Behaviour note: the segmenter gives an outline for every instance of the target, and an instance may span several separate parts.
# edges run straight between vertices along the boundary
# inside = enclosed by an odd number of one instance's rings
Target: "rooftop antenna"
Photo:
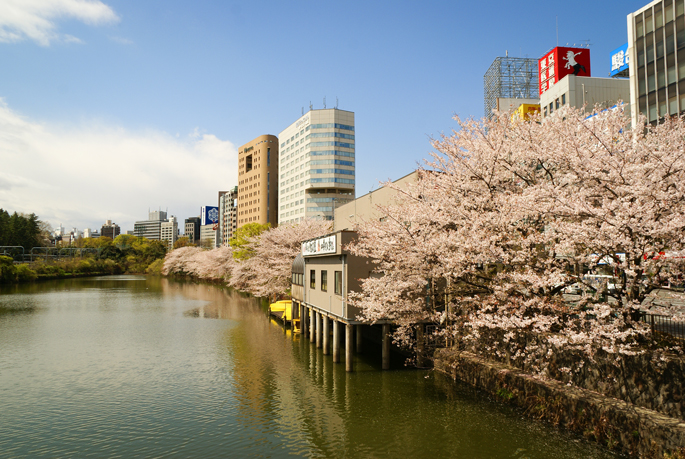
[[[336,95],[336,102],[335,109],[338,109],[338,105],[339,101],[338,102],[338,98]]]
[[[310,100],[309,109],[310,111],[314,109],[313,108],[311,101]]]
[[[505,57],[508,57],[508,50],[505,50]]]
[[[589,48],[591,46],[590,39],[586,39],[588,40],[582,40],[582,42],[585,42],[580,46],[583,46]]]
[[[326,109],[326,98],[324,95],[323,102],[323,108]]]
[[[303,117],[304,113],[304,107],[302,107],[301,114]]]

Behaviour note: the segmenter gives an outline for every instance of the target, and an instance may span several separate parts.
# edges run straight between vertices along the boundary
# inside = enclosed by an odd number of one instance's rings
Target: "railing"
[[[667,316],[646,313],[642,313],[641,320],[649,324],[653,333],[665,333],[679,339],[685,339],[685,322],[680,322],[674,321]]]

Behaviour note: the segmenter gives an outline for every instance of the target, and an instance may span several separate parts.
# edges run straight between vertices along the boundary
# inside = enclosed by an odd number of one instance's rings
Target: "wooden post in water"
[[[315,342],[315,336],[316,326],[315,328],[316,313],[317,312],[312,309],[310,309],[310,331],[309,329],[310,335],[310,342],[313,343]]]
[[[352,353],[353,343],[352,338],[354,325],[348,324],[346,326],[345,349],[346,357],[345,355],[346,361],[346,372],[353,372],[353,351]]]
[[[318,348],[322,348],[322,314],[319,312],[317,312],[316,325],[316,347]]]
[[[390,324],[382,324],[382,370],[389,370],[390,368]]]
[[[309,331],[309,309],[303,304],[302,306],[303,310],[301,322],[301,331],[305,339],[307,338],[307,335]]]
[[[330,351],[330,344],[329,346],[330,338],[330,320],[326,314],[323,318],[323,355],[329,355]]]
[[[356,353],[361,354],[362,352],[362,337],[363,339],[362,330],[362,325],[356,325],[355,327],[356,341]]]
[[[333,319],[333,349],[332,353],[333,357],[333,363],[340,363],[340,346],[339,331],[339,327],[340,323],[335,319]]]

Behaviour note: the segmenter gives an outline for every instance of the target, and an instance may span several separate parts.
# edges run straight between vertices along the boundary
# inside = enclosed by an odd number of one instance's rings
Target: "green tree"
[[[238,228],[233,238],[229,242],[229,244],[233,250],[233,255],[235,259],[244,260],[252,257],[254,253],[248,244],[250,243],[250,239],[259,235],[270,228],[270,224],[249,223]]]

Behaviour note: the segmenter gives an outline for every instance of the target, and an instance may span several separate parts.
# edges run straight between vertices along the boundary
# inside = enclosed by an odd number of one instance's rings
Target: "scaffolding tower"
[[[508,57],[497,57],[486,72],[484,76],[484,99],[485,117],[491,118],[493,110],[497,108],[497,98],[524,99],[539,99],[538,59],[531,58]]]

